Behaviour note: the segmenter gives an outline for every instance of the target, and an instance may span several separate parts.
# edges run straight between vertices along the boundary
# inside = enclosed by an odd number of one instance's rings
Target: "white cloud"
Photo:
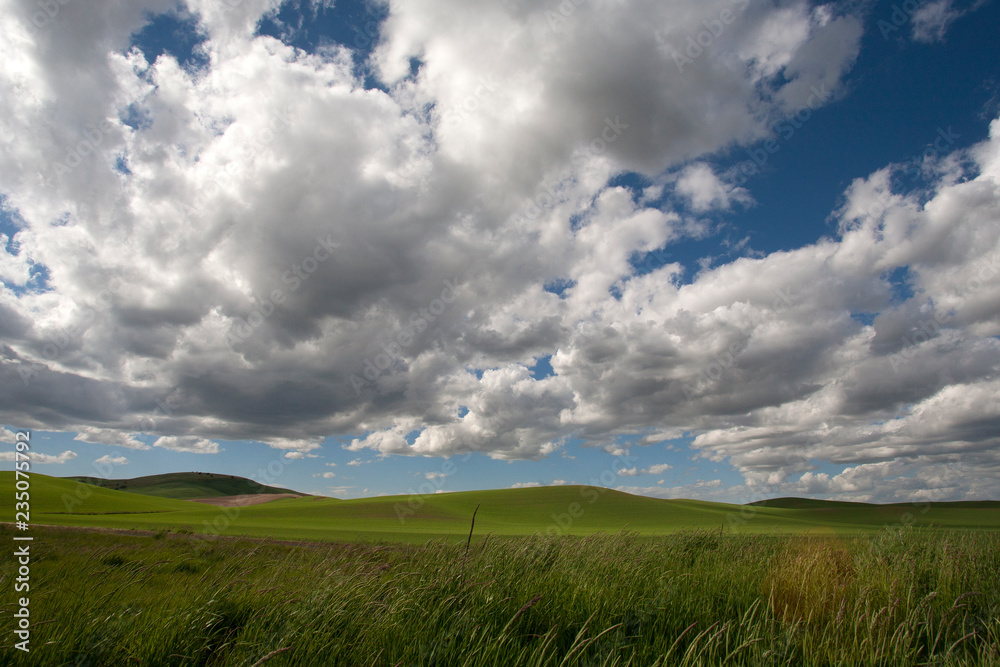
[[[660,474],[673,467],[668,464],[657,464],[641,469],[637,467],[625,468],[620,469],[615,473],[619,476],[624,477],[632,477],[649,474],[652,475]]]
[[[28,283],[32,264],[27,253],[17,252],[12,253],[7,249],[11,240],[10,236],[0,233],[0,280],[7,284],[22,287]]]
[[[532,488],[536,488],[542,486],[540,482],[522,482],[513,484],[508,488],[515,489]]]
[[[678,193],[688,199],[693,209],[702,212],[712,209],[729,210],[734,203],[748,204],[752,202],[749,192],[743,188],[733,186],[722,181],[708,164],[700,162],[688,166],[679,174],[675,187]]]
[[[973,13],[987,5],[990,0],[975,0],[961,8],[955,6],[954,0],[935,0],[922,3],[910,17],[912,24],[912,37],[916,42],[931,43],[944,41],[947,33],[954,22],[963,17]]]
[[[0,422],[76,432],[78,440],[145,449],[135,433],[153,434],[157,448],[217,454],[219,440],[264,442],[292,459],[309,457],[329,435],[356,434],[347,450],[440,457],[474,451],[501,460],[544,458],[575,437],[620,456],[619,435],[640,436],[637,448],[684,432],[701,455],[734,464],[752,489],[826,484],[847,494],[878,467],[928,457],[940,494],[989,490],[989,481],[959,487],[944,457],[963,456],[994,472],[1000,321],[1000,230],[1000,120],[980,146],[927,160],[928,189],[904,195],[892,192],[892,166],[855,181],[846,192],[835,235],[794,250],[706,266],[689,281],[676,263],[637,276],[633,258],[705,233],[685,212],[647,205],[671,183],[694,212],[732,208],[750,197],[708,166],[719,153],[766,137],[775,119],[834,100],[859,51],[861,20],[798,0],[752,3],[702,54],[679,66],[674,55],[731,1],[580,3],[569,19],[551,26],[543,5],[423,0],[392,4],[372,64],[388,90],[364,89],[349,52],[336,47],[309,54],[253,31],[276,2],[194,3],[211,65],[194,77],[167,54],[154,61],[130,49],[130,35],[174,3],[152,0],[121,6],[63,5],[46,30],[27,35],[27,4],[1,14],[0,136],[10,139],[0,157],[0,194],[21,225],[0,254],[0,327]],[[625,169],[656,182],[644,198],[607,182]],[[47,269],[47,290],[21,290],[28,260]],[[814,460],[862,470],[836,482],[814,473]],[[899,301],[885,275],[906,268],[914,296]],[[555,375],[536,380],[529,368],[549,354]],[[913,25],[937,35],[930,5]],[[725,493],[714,486],[686,489],[691,493]],[[872,325],[860,322],[857,313],[878,313]]]
[[[118,446],[136,450],[149,450],[150,446],[137,439],[135,433],[129,433],[111,429],[99,428],[84,426],[77,429],[77,434],[73,440],[97,444],[102,444]]]
[[[319,477],[325,479],[332,479],[336,477],[336,474],[331,472],[324,472],[326,473],[322,473],[314,474],[313,477]]]
[[[319,458],[319,455],[315,454],[308,453],[301,451],[289,451],[284,454],[284,458],[293,460],[312,459]]]
[[[283,438],[271,438],[265,441],[265,444],[275,449],[284,450],[294,450],[294,453],[299,453],[304,455],[308,458],[316,458],[317,455],[308,453],[321,448],[321,444],[319,439],[305,439]],[[286,458],[293,458],[285,454]],[[304,458],[302,457],[293,457],[296,458]]]
[[[94,461],[95,464],[106,466],[115,466],[128,465],[129,463],[128,459],[124,456],[114,457],[108,455],[104,455]]]
[[[137,448],[137,430],[163,437],[261,441],[279,449],[310,453],[330,433],[369,433],[351,448],[426,455],[451,454],[470,447],[500,459],[537,458],[557,452],[569,426],[558,416],[577,402],[565,381],[533,381],[521,364],[569,343],[575,326],[632,272],[628,258],[690,232],[678,216],[633,203],[625,190],[605,187],[608,175],[631,166],[655,176],[691,156],[763,136],[768,126],[752,106],[784,114],[806,104],[794,90],[807,83],[832,87],[857,52],[849,16],[827,21],[769,4],[753,9],[719,39],[718,49],[744,53],[758,88],[745,88],[741,72],[718,68],[702,57],[681,73],[667,49],[730,4],[721,0],[670,8],[634,3],[604,10],[580,5],[570,24],[552,32],[544,8],[471,7],[459,2],[416,2],[391,6],[374,63],[391,87],[388,93],[362,89],[346,49],[304,54],[268,37],[252,37],[254,24],[275,3],[256,0],[232,9],[193,4],[212,64],[193,77],[166,54],[154,61],[128,48],[130,35],[171,3],[150,1],[118,11],[64,7],[35,42],[11,40],[4,61],[25,75],[4,81],[4,131],[17,139],[0,165],[6,205],[25,222],[15,239],[23,255],[48,268],[50,291],[0,296],[9,330],[0,331],[13,354],[1,367],[20,389],[3,397],[4,415],[44,417],[47,428],[82,429],[83,437]],[[408,397],[428,396],[445,411],[470,390],[477,409],[459,421],[432,414]],[[538,287],[553,278],[577,282],[566,304]],[[567,227],[568,216],[596,197],[597,207],[575,235]],[[94,75],[85,84],[64,78],[69,60]],[[26,16],[14,12],[3,19],[6,34],[22,33]],[[816,61],[814,40],[828,31],[839,35]],[[413,54],[424,63],[417,78],[403,78]],[[481,379],[464,370],[468,363],[490,369]],[[136,127],[120,121],[130,114],[148,119]],[[466,210],[483,214],[472,229]],[[83,141],[86,154],[66,154]],[[93,45],[79,54],[69,44]],[[53,335],[61,342],[44,354]],[[706,124],[708,106],[719,113]],[[129,173],[114,168],[122,157]]]
[[[912,36],[915,41],[929,43],[943,40],[948,29],[953,22],[964,13],[955,8],[953,0],[937,0],[923,4],[912,16]]]
[[[63,464],[78,457],[75,452],[67,450],[58,455],[50,455],[34,451],[27,452],[28,459],[31,464]],[[15,461],[15,452],[11,451],[0,452],[0,461]]]
[[[202,454],[216,454],[221,451],[218,443],[207,439],[194,437],[163,436],[154,441],[154,446],[174,451],[180,452]]]

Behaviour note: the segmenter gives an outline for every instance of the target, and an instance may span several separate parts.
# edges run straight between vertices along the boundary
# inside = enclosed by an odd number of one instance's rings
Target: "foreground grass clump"
[[[207,549],[187,536],[170,533],[147,536],[97,534],[65,530],[37,531],[33,549],[31,611],[33,624],[31,665],[715,665],[959,665],[1000,664],[1000,539],[993,533],[923,533],[910,529],[850,538],[725,535],[697,531],[650,539],[626,534],[580,538],[485,538],[466,546],[434,541],[422,546],[306,543],[298,545],[219,539]],[[21,658],[8,646],[2,655],[6,664]],[[9,568],[0,585],[12,589]]]

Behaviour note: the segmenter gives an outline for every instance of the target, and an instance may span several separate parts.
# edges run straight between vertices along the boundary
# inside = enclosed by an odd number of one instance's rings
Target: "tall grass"
[[[1000,540],[993,533],[922,533],[910,529],[848,539],[725,535],[692,531],[658,539],[625,534],[579,538],[474,539],[471,546],[434,541],[422,546],[312,543],[300,546],[221,539],[210,549],[195,551],[189,538],[173,535],[146,537],[71,532],[35,533],[31,610],[34,625],[30,664],[49,665],[584,665],[1000,665]],[[5,664],[20,660],[7,641],[1,658]],[[13,589],[8,567],[0,586]],[[13,605],[2,607],[9,628]]]

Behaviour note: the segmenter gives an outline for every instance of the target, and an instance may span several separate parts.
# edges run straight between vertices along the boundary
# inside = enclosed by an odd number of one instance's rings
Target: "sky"
[[[0,448],[0,460],[12,462],[15,431],[30,429],[35,473],[123,478],[175,471],[225,472],[304,492],[345,498],[545,485],[592,484],[655,497],[747,502],[783,495],[886,503],[1000,498],[1000,3],[988,1],[616,0],[292,0],[0,0]]]

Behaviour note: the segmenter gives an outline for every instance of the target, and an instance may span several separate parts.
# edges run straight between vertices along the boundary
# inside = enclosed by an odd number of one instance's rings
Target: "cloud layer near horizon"
[[[623,434],[640,434],[649,445],[690,432],[701,455],[735,464],[751,488],[774,488],[886,498],[1000,496],[1000,224],[1000,119],[981,146],[927,158],[922,190],[896,194],[890,166],[853,182],[836,217],[837,235],[795,250],[705,267],[689,281],[677,263],[638,272],[634,259],[708,231],[699,213],[746,205],[751,196],[698,158],[766,138],[775,120],[831,100],[858,54],[862,22],[830,5],[729,1],[582,3],[560,13],[514,1],[481,7],[452,0],[394,2],[369,63],[387,90],[366,89],[349,50],[335,45],[307,54],[253,30],[275,3],[257,0],[236,5],[191,1],[209,64],[191,71],[166,54],[152,62],[129,44],[150,15],[179,9],[168,1],[65,5],[38,29],[30,27],[34,3],[5,2],[0,89],[0,176],[5,206],[21,227],[0,254],[0,422],[77,433],[79,439],[142,449],[135,432],[155,433],[158,447],[190,452],[218,452],[217,440],[257,440],[288,451],[310,452],[328,435],[355,434],[350,450],[441,457],[474,450],[499,459],[534,459],[554,453],[570,437],[605,446]],[[685,56],[686,41],[727,12],[733,17],[702,54]],[[654,183],[645,194],[607,185],[622,170],[643,174]],[[537,378],[530,369],[549,354],[554,375]],[[839,476],[815,471],[822,462],[851,467]],[[889,278],[902,271],[910,288],[903,295]]]

